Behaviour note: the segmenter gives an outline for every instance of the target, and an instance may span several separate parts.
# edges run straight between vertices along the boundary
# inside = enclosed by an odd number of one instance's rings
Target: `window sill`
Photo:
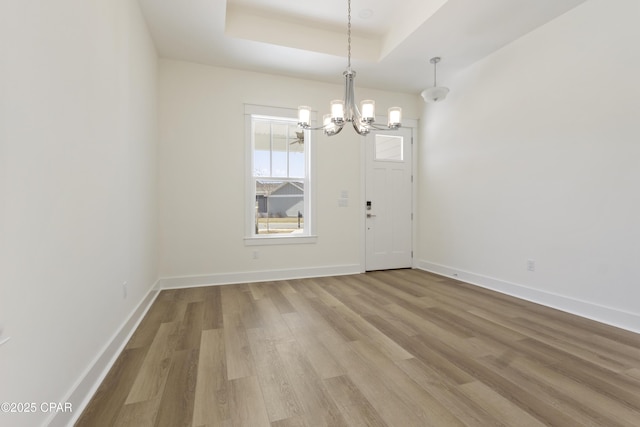
[[[292,244],[313,244],[317,242],[317,235],[306,235],[304,236],[298,236],[294,237],[288,236],[275,236],[253,237],[245,237],[244,240],[245,246],[275,245]]]

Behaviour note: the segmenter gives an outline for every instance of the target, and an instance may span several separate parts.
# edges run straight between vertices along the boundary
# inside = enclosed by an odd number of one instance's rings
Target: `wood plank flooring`
[[[162,291],[75,426],[191,426],[195,427],[386,426],[640,426],[640,335],[418,270],[397,270],[345,276]]]

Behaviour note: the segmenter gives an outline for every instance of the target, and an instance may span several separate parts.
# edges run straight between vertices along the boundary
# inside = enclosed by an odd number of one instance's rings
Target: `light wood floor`
[[[359,275],[162,291],[76,425],[81,426],[251,426],[492,426],[640,426],[640,335],[615,328],[417,270],[396,270]]]

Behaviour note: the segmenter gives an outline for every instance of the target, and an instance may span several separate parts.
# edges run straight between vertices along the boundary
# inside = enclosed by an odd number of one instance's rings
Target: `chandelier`
[[[345,80],[345,90],[344,99],[330,101],[330,114],[323,115],[323,125],[315,128],[310,127],[311,107],[301,105],[298,109],[298,126],[303,129],[314,130],[323,130],[326,135],[331,136],[335,135],[341,131],[347,122],[351,123],[356,132],[361,135],[366,135],[373,129],[377,130],[398,129],[401,125],[401,116],[402,112],[400,107],[392,107],[388,109],[388,121],[386,127],[375,125],[375,100],[362,100],[360,111],[355,103],[354,88],[354,81],[356,73],[351,67],[351,0],[348,0],[348,24],[347,28],[348,38],[348,67],[343,73]]]

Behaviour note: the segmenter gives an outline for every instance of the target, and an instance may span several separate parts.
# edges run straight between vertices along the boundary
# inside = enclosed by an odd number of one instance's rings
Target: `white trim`
[[[253,104],[244,104],[244,114],[247,115],[268,116],[273,117],[279,117],[297,119],[298,117],[298,108],[293,108],[268,106]],[[317,111],[311,109],[310,124],[314,125],[317,119]]]
[[[315,220],[316,208],[316,186],[314,177],[316,161],[315,144],[312,140],[310,131],[305,129],[305,175],[302,179],[304,183],[304,201],[305,223],[303,233],[287,236],[288,240],[276,235],[255,236],[255,198],[255,181],[261,178],[253,177],[253,132],[252,117],[259,117],[270,119],[276,119],[293,120],[297,119],[297,110],[287,108],[244,104],[245,124],[245,235],[245,245],[267,245],[292,244],[299,243],[303,244],[316,242]],[[284,181],[299,181],[299,178],[279,177],[264,177],[264,179],[272,179]],[[311,124],[315,125],[316,113],[312,111]]]
[[[247,115],[272,116],[285,118],[296,119],[297,117],[297,110],[292,108],[277,107],[271,106],[265,106],[250,104],[244,104],[244,114]]]
[[[366,219],[365,221],[366,213],[366,175],[367,171],[366,146],[366,136],[360,136],[360,157],[361,161],[360,188],[360,222],[359,226],[360,234],[360,273],[366,273]]]
[[[452,277],[463,282],[489,289],[518,298],[536,303],[589,319],[634,332],[640,333],[640,313],[633,313],[602,305],[540,290],[490,277],[422,260],[418,264],[417,268],[445,276]]]
[[[53,413],[44,424],[50,427],[74,425],[77,420],[120,355],[136,329],[155,300],[159,293],[159,279],[147,293],[131,314],[98,354],[61,402],[68,402],[72,404],[73,412],[69,413],[63,412]]]
[[[317,235],[306,235],[292,236],[288,233],[283,235],[273,235],[265,236],[245,237],[244,240],[244,246],[259,246],[293,244],[313,244],[317,242]]]
[[[418,166],[418,154],[419,132],[419,128],[417,125],[417,121],[413,121],[412,134],[412,268],[415,268],[417,262],[415,257],[416,253],[416,248],[418,241],[418,229],[417,225],[419,216],[418,207],[418,176],[419,171]]]
[[[244,209],[245,213],[244,229],[245,227],[245,236],[249,236],[253,234],[251,228],[254,221],[256,213],[254,209],[249,208],[255,204],[255,200],[251,201],[251,195],[255,193],[254,185],[255,187],[255,182],[250,172],[253,166],[253,149],[251,140],[252,128],[251,114],[247,114],[247,108],[254,106],[245,105],[245,133],[244,137],[245,151],[245,169],[244,173],[245,179],[245,195],[244,193],[245,205]]]
[[[242,272],[218,273],[207,275],[203,275],[172,277],[159,278],[162,289],[186,288],[191,287],[259,282],[281,280],[288,280],[304,278],[360,274],[359,265],[355,264],[349,265],[340,265],[324,267],[315,267],[291,269],[273,270]]]

